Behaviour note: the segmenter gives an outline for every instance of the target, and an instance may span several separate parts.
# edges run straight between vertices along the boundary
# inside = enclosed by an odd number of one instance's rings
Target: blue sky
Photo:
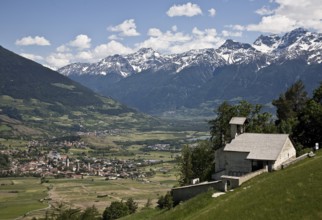
[[[200,0],[196,1],[144,0],[0,0],[0,45],[21,55],[53,68],[58,68],[73,62],[95,62],[109,55],[116,54],[126,54],[134,52],[143,47],[151,47],[161,53],[178,53],[193,49],[212,48],[217,48],[227,39],[232,39],[240,42],[251,43],[261,34],[282,34],[298,27],[303,27],[313,31],[322,32],[322,7],[321,0]]]

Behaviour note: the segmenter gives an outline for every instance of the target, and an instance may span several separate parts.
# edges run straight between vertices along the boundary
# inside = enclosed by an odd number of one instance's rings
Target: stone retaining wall
[[[224,190],[222,181],[220,179],[219,181],[207,182],[205,182],[198,184],[186,186],[174,188],[171,191],[172,196],[175,203],[179,203],[179,202],[187,200],[201,193],[206,192],[210,189],[214,189],[219,191],[223,191]]]

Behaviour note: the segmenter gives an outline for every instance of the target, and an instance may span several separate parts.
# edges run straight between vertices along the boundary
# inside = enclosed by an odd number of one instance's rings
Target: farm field
[[[4,220],[7,219],[13,219],[23,215],[32,210],[44,209],[49,206],[49,204],[39,201],[47,197],[47,190],[46,186],[40,184],[40,178],[0,178],[0,219]]]
[[[128,179],[106,180],[102,177],[85,177],[82,179],[48,179],[50,182],[41,184],[39,178],[0,178],[0,206],[1,220],[8,219],[14,219],[20,217],[20,219],[31,219],[34,217],[44,217],[46,212],[50,214],[54,212],[54,208],[61,206],[67,207],[84,209],[94,205],[101,214],[108,205],[113,201],[118,201],[125,200],[131,197],[137,202],[140,208],[144,207],[148,199],[150,199],[154,207],[159,196],[164,194],[171,189],[176,182],[176,178],[174,175],[157,173],[156,176],[148,181],[140,181]]]

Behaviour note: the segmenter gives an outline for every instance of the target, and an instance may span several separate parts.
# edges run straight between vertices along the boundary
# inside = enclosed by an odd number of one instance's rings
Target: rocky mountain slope
[[[99,62],[90,64],[82,63],[68,65],[58,70],[61,73],[104,95],[108,95],[140,110],[154,114],[196,108],[201,109],[207,107],[211,109],[224,100],[236,101],[241,99],[264,104],[268,103],[275,98],[296,80],[301,79],[311,92],[322,79],[322,34],[308,31],[302,28],[298,28],[282,36],[275,35],[259,36],[253,44],[241,43],[228,40],[220,47],[216,49],[191,50],[180,54],[162,55],[149,48],[143,48],[135,53],[124,56],[116,55],[107,57]]]

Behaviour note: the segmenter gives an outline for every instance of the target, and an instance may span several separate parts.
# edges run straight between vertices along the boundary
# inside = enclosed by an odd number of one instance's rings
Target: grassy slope
[[[21,216],[30,211],[44,208],[49,205],[38,200],[43,199],[47,196],[47,192],[46,187],[40,184],[39,178],[6,178],[4,179],[0,179],[0,219],[13,219],[19,216]]]
[[[239,188],[229,192],[224,195],[217,198],[211,198],[211,193],[201,195],[182,204],[169,212],[149,210],[145,215],[145,212],[130,217],[129,219],[201,219],[322,219],[322,152],[320,151],[316,157],[312,159],[307,159],[286,169],[277,172],[264,174],[246,183]]]

